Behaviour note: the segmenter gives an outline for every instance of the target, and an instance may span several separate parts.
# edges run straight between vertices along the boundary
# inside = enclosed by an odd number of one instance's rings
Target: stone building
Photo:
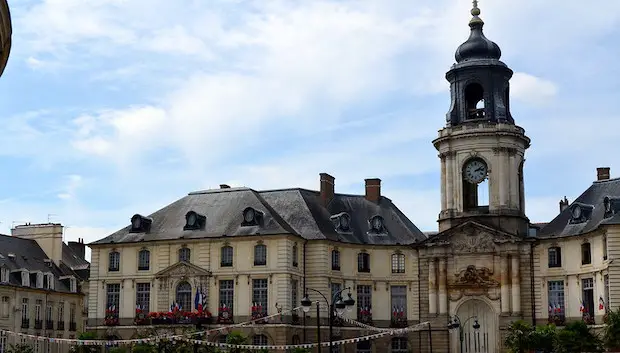
[[[343,315],[383,327],[430,322],[434,352],[501,352],[504,333],[508,323],[519,318],[534,323],[554,322],[561,325],[568,320],[585,320],[590,324],[601,324],[605,312],[620,305],[620,265],[613,260],[620,255],[620,179],[610,179],[610,168],[598,168],[598,180],[573,202],[560,201],[561,213],[549,223],[532,225],[526,215],[523,170],[525,152],[531,141],[510,113],[510,81],[513,71],[500,60],[502,50],[483,34],[479,7],[473,6],[469,38],[456,50],[456,62],[445,76],[450,83],[451,101],[444,126],[433,143],[439,153],[441,173],[441,205],[438,231],[424,234],[382,193],[380,179],[367,179],[365,196],[337,194],[333,177],[325,173],[320,174],[320,190],[290,189],[259,191],[222,185],[220,189],[195,192],[147,216],[133,215],[130,225],[92,244],[92,274],[89,292],[89,328],[109,337],[130,337],[160,329],[180,331],[184,323],[136,318],[136,306],[151,312],[167,312],[174,303],[193,310],[196,291],[204,293],[204,303],[217,319],[212,325],[225,325],[224,313],[231,313],[233,322],[245,321],[254,314],[273,314],[298,306],[306,291],[313,301],[320,301],[321,318],[328,316],[322,298],[314,289],[329,297],[343,289],[356,301],[357,310]],[[300,317],[289,314],[246,331],[254,344],[291,344],[316,341],[314,309]],[[414,333],[335,347],[333,352],[429,351],[427,333]],[[365,335],[365,331],[336,322],[335,339]],[[481,192],[488,191],[488,204],[482,204]],[[323,322],[322,338],[327,339],[327,322]],[[208,339],[222,340],[224,335]]]
[[[64,243],[61,224],[27,224],[13,228],[11,236],[0,234],[0,295],[2,302],[0,309],[0,329],[27,334],[56,338],[74,338],[84,330],[84,321],[85,313],[83,288],[87,282],[89,274],[89,263],[84,259],[85,247],[83,241]],[[59,346],[41,341],[24,339],[23,343],[33,344],[34,353],[56,351],[60,350]],[[15,336],[2,335],[0,339],[0,351],[4,352],[8,344],[18,343]]]

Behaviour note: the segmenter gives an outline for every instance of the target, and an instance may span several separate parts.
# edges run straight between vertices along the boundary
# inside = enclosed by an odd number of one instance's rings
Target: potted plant
[[[119,322],[118,311],[112,308],[105,310],[104,325],[107,326],[114,326],[119,325]]]
[[[360,308],[358,315],[358,320],[363,323],[368,325],[372,325],[372,313],[370,309],[371,308],[365,307],[367,308]]]

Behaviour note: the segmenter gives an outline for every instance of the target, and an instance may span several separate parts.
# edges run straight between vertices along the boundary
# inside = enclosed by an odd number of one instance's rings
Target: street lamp
[[[306,288],[305,295],[301,302],[302,310],[307,314],[311,308],[312,302],[308,297],[308,291],[312,291],[318,293],[325,301],[329,309],[328,315],[329,325],[329,346],[330,352],[333,341],[333,317],[334,313],[339,316],[343,314],[345,310],[348,312],[352,311],[356,301],[352,297],[350,291],[351,287],[346,287],[333,294],[331,303],[324,294],[317,290],[310,288]],[[320,331],[320,316],[319,299],[316,301],[317,335],[318,351],[320,352],[321,348]],[[349,290],[347,299],[343,301],[341,294],[345,290]]]
[[[472,326],[477,333],[481,326],[479,323],[477,316],[472,316],[466,319],[462,325],[460,318],[455,314],[452,320],[448,320],[448,330],[459,329],[460,351],[462,353],[463,351],[463,343],[464,339],[463,326],[467,324],[469,320],[474,319],[474,322]],[[477,342],[479,348],[479,335],[475,335],[474,338]]]

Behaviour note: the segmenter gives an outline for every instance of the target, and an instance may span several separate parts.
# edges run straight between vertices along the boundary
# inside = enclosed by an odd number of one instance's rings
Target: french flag
[[[605,306],[605,304],[604,300],[602,296],[600,296],[599,299],[599,310],[604,310]]]
[[[197,313],[202,313],[203,309],[203,300],[202,287],[201,289],[197,289],[195,297],[195,309],[199,312]]]
[[[580,312],[585,312],[585,308],[583,302],[584,301],[580,301]]]
[[[556,313],[560,313],[561,311],[561,307],[560,305],[556,303],[557,304],[554,304],[555,311]]]

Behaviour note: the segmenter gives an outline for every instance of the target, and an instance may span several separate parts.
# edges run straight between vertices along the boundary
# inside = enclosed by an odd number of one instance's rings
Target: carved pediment
[[[160,271],[156,274],[156,278],[170,277],[175,278],[184,278],[206,276],[211,276],[211,272],[193,264],[185,262],[180,262]]]
[[[478,268],[475,266],[471,265],[456,275],[456,279],[453,285],[457,287],[470,287],[485,288],[498,286],[499,282],[492,277],[492,271],[486,268]]]
[[[450,247],[454,253],[488,253],[497,251],[497,246],[503,243],[519,241],[519,238],[504,232],[472,221],[468,222],[447,230],[429,239],[426,243],[427,247],[442,246]]]

